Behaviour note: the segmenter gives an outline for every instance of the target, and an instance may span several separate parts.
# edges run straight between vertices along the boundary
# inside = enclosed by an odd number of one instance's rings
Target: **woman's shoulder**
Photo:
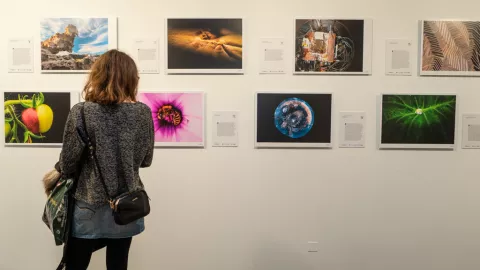
[[[70,111],[71,114],[75,115],[79,115],[81,111],[84,107],[85,102],[81,102],[79,103],[78,103],[74,105],[73,106]]]
[[[136,112],[137,114],[146,115],[150,116],[151,112],[150,108],[144,103],[140,102],[136,102],[134,103],[130,103],[130,104],[135,111],[136,109]]]
[[[144,111],[150,112],[150,108],[149,106],[142,102],[138,102],[134,103],[137,104],[140,109]]]
[[[92,102],[80,102],[72,107],[71,112],[79,115],[83,107],[86,112],[98,111],[102,111],[111,112],[111,110],[133,110],[137,113],[142,113],[150,115],[151,111],[149,106],[141,102],[130,103],[126,103],[114,105],[105,105]]]

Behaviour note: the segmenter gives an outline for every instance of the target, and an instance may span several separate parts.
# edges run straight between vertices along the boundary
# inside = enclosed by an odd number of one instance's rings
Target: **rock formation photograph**
[[[108,18],[50,18],[41,20],[41,71],[88,71],[99,56],[106,52],[109,48],[108,23]]]

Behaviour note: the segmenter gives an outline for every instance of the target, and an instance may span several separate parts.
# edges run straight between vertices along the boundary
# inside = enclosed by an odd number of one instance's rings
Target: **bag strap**
[[[98,160],[96,153],[96,148],[94,143],[91,139],[88,133],[87,128],[85,117],[85,103],[84,103],[81,109],[81,114],[82,122],[87,141],[87,145],[89,153],[89,157],[93,159],[96,168],[100,178],[101,182],[102,185],[108,198],[108,201],[111,205],[113,202],[113,198],[109,195],[107,186],[106,185]]]

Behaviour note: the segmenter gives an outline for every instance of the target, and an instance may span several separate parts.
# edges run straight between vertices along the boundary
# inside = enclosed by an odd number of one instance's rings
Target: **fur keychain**
[[[57,169],[54,169],[45,174],[45,175],[43,178],[43,182],[45,194],[48,196],[49,196],[51,192],[52,192],[61,176],[60,172],[57,171]]]

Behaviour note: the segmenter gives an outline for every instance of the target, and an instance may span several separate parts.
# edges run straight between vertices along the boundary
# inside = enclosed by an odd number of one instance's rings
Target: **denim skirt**
[[[110,206],[107,204],[95,207],[82,201],[77,200],[75,204],[72,227],[72,236],[78,238],[89,239],[112,238],[125,238],[132,237],[139,234],[145,230],[144,217],[127,225],[119,225],[115,223]]]

